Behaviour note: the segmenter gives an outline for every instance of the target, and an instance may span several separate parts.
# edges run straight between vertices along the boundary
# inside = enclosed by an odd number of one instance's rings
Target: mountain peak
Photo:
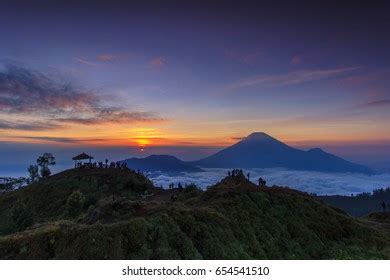
[[[258,140],[271,139],[275,139],[273,138],[267,134],[263,132],[255,132],[253,133],[252,133],[245,138],[247,140]]]

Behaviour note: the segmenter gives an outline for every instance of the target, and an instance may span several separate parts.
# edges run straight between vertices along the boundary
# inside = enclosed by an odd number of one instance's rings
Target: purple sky
[[[192,159],[211,153],[254,131],[264,131],[293,146],[307,148],[318,146],[352,160],[373,165],[388,161],[390,157],[390,94],[389,89],[390,9],[386,1],[368,1],[351,4],[308,1],[148,1],[84,1],[16,1],[3,2],[0,8],[0,152],[17,166],[22,166],[22,159],[12,158],[12,153],[26,149],[24,154],[32,158],[45,149],[66,155],[82,149],[94,149],[113,152],[118,158],[155,153],[170,153],[185,159]]]

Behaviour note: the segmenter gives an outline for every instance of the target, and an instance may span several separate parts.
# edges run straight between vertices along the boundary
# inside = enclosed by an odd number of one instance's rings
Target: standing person
[[[386,210],[386,204],[383,200],[381,204],[381,205],[383,209],[383,212],[387,211]]]

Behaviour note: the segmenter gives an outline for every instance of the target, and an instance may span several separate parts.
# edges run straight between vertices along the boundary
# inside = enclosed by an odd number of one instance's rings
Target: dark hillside
[[[139,174],[116,170],[70,170],[22,190],[2,196],[0,200],[0,210],[8,209],[16,199],[26,199],[30,194],[33,198],[26,202],[34,206],[35,223],[24,231],[0,237],[0,258],[5,259],[340,259],[349,258],[356,259],[390,259],[390,237],[388,232],[370,221],[354,219],[306,194],[286,188],[272,187],[260,188],[246,180],[243,176],[228,177],[206,191],[202,191],[192,185],[184,189],[163,190],[154,188],[148,180]],[[66,196],[70,194],[78,187],[85,197],[93,193],[96,201],[86,206],[75,218],[62,214],[66,209]],[[75,182],[74,186],[64,183],[70,179]],[[68,191],[56,190],[67,186],[72,189]],[[51,205],[44,206],[40,199]],[[78,172],[87,171],[81,177]],[[95,182],[91,188],[90,180]],[[85,182],[77,186],[77,182]]]
[[[46,179],[19,190],[0,194],[0,226],[0,234],[8,233],[13,231],[12,224],[5,222],[8,220],[11,209],[17,202],[22,202],[28,206],[30,211],[33,213],[35,222],[43,222],[57,220],[63,218],[68,197],[75,191],[79,191],[83,194],[85,202],[83,206],[86,211],[90,205],[95,205],[98,200],[111,195],[115,195],[130,198],[134,198],[140,194],[152,189],[155,189],[151,181],[150,181],[142,175],[130,170],[110,169],[70,169],[52,176]]]

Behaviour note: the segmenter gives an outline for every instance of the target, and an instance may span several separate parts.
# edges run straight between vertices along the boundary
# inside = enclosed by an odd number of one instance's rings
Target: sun
[[[136,140],[137,144],[141,147],[143,147],[147,146],[151,144],[151,140],[146,138],[139,138],[137,139]]]
[[[151,140],[146,138],[138,138],[137,140],[136,138],[136,143],[137,143],[141,152],[144,152],[146,147],[151,144],[152,144]]]

